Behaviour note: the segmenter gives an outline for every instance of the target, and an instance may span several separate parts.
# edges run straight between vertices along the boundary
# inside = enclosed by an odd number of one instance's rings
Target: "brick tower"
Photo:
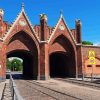
[[[2,35],[3,31],[3,18],[4,12],[1,8],[0,11],[0,37]]]
[[[47,16],[45,14],[41,14],[40,17],[40,42],[41,40],[40,45],[40,66],[41,64],[40,69],[39,75],[41,76],[38,76],[40,80],[41,79],[48,79],[49,77],[49,70],[48,66],[49,68],[49,63],[48,50],[48,45],[46,41],[48,37],[49,33],[48,35],[47,28]]]

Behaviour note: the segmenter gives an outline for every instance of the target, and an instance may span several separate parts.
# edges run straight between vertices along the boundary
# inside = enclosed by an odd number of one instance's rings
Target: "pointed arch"
[[[15,33],[7,37],[7,39],[4,42],[8,46],[11,42],[14,41],[14,37],[17,40],[17,37],[19,38],[20,42],[22,42],[23,39],[23,42],[25,41],[26,38],[28,41],[31,41],[30,43],[33,42],[32,44],[34,44],[34,46],[37,48],[38,52],[39,53],[39,44],[38,42],[34,36],[32,36],[32,34],[28,33],[26,30],[22,30],[17,32],[17,33]],[[29,49],[28,46],[30,45],[26,42],[25,46],[27,47],[27,49]],[[29,50],[32,51],[32,49]],[[20,38],[22,38],[21,40]],[[24,43],[23,43],[24,44]],[[27,45],[26,45],[27,44]],[[17,46],[16,47],[17,47]],[[31,46],[30,46],[31,47]]]
[[[51,34],[49,40],[48,38],[48,43],[50,43],[52,41],[53,37],[58,36],[56,35],[61,33],[61,31],[65,33],[63,34],[68,34],[68,36],[72,41],[74,45],[76,45],[76,41],[73,36],[67,24],[66,23],[66,22],[62,14],[61,14],[59,19]],[[61,25],[65,28],[64,29],[60,29],[60,25]]]
[[[76,51],[75,49],[68,38],[63,34],[62,34],[58,36],[52,41],[52,43],[50,44],[49,53],[49,63],[50,73],[51,77],[75,77],[76,75]]]
[[[6,53],[7,58],[10,57],[17,57],[22,58],[24,62],[22,63],[24,64],[23,69],[24,69],[23,71],[23,75],[26,76],[28,75],[34,77],[35,79],[38,75],[39,58],[39,52],[40,54],[39,49],[39,45],[35,38],[33,37],[28,33],[25,33],[27,32],[22,30],[12,35],[6,39],[7,50]],[[30,74],[27,73],[30,72]]]
[[[50,53],[54,51],[53,50],[57,51],[56,50],[56,48],[58,52],[61,48],[63,52],[67,52],[69,48],[72,52],[72,49],[75,54],[76,52],[76,48],[75,47],[69,39],[62,33],[63,34],[59,35],[52,40],[50,44],[50,50],[49,51]],[[55,49],[53,49],[54,47]]]
[[[37,49],[39,49],[38,44],[39,46],[39,43],[36,38],[37,37],[34,37],[31,33],[26,30],[20,30],[16,32],[12,34],[11,34],[5,39],[4,43],[8,45],[10,42],[14,37],[14,36],[18,34],[19,35],[23,34],[24,37],[24,35],[29,38],[33,41],[34,41],[36,46],[37,46]]]

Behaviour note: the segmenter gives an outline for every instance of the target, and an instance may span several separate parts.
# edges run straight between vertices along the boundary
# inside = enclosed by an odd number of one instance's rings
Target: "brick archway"
[[[32,78],[36,78],[38,74],[38,68],[36,64],[37,61],[35,60],[36,58],[35,54],[34,57],[29,51],[21,50],[14,50],[16,51],[12,51],[8,53],[7,54],[7,58],[13,57],[17,57],[22,59],[23,61],[23,76],[26,77]]]
[[[51,45],[49,53],[50,53],[49,56],[49,62],[50,76],[53,77],[75,77],[76,75],[76,66],[77,68],[76,63],[75,53],[76,53],[74,48],[71,43],[64,35],[61,35],[59,36],[55,39],[54,40]]]
[[[39,67],[38,62],[39,62],[38,59],[38,49],[36,43],[37,42],[24,31],[19,31],[19,32],[15,34],[9,39],[8,40],[10,41],[7,41],[7,47],[6,56],[7,58],[12,57],[18,57],[22,59],[23,59],[23,74],[26,78],[27,77],[37,78],[38,74],[38,65]]]
[[[38,79],[48,79],[50,74],[54,74],[49,70],[52,64],[52,60],[53,61],[56,63],[57,63],[55,59],[58,57],[59,59],[62,58],[61,64],[65,66],[71,70],[65,72],[63,71],[61,72],[63,75],[68,76],[74,76],[78,77],[78,75],[80,75],[84,74],[83,63],[84,65],[84,58],[87,53],[90,49],[92,49],[98,54],[96,55],[100,55],[100,47],[90,46],[82,46],[82,42],[81,33],[82,35],[81,26],[81,22],[80,20],[76,20],[75,23],[75,27],[74,29],[70,29],[65,22],[63,15],[61,14],[59,19],[55,26],[53,27],[48,26],[47,20],[47,16],[45,14],[41,14],[40,17],[40,25],[37,25],[33,26],[28,18],[28,17],[25,12],[24,8],[23,8],[16,18],[12,24],[9,24],[4,21],[2,15],[0,15],[1,17],[1,26],[0,45],[0,79],[3,78],[5,79],[6,73],[6,61],[7,57],[15,56],[20,57],[23,59],[25,58],[25,60],[23,61],[27,62],[27,57],[30,61],[30,65],[31,67],[31,62],[33,62],[32,65],[34,65],[30,68],[34,69],[31,73],[32,76],[34,77],[38,77]],[[27,72],[25,72],[26,74],[27,76]],[[64,63],[67,62],[67,64]],[[63,73],[63,72],[66,73],[64,74]],[[66,75],[67,72],[68,75]],[[35,60],[35,65],[34,63]],[[23,57],[22,55],[23,53]]]

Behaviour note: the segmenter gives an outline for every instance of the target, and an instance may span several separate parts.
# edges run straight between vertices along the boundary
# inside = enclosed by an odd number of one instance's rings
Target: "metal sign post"
[[[92,65],[92,69],[91,76],[91,83],[93,80],[93,76],[94,72],[93,69],[94,71],[93,66],[94,65],[96,64],[95,53],[92,49],[90,52],[89,50],[89,56],[88,54],[89,60],[89,65]]]

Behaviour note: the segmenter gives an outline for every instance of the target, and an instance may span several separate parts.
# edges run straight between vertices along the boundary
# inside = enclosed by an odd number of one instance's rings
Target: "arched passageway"
[[[37,42],[33,36],[30,36],[30,34],[25,32],[26,31],[19,31],[19,32],[15,34],[11,37],[10,38],[9,40],[8,38],[7,50],[6,54],[7,58],[12,57],[18,57],[22,59],[23,61],[23,76],[26,77],[33,78],[37,78],[38,74],[38,53],[37,44],[38,46]]]
[[[11,71],[21,71],[19,72],[23,71],[23,59],[22,59],[18,57],[11,57],[7,58],[6,66],[8,71],[10,70]]]
[[[34,56],[28,51],[22,51],[24,50],[20,51],[22,50],[18,51],[20,50],[16,51],[18,50],[11,52],[7,54],[7,58],[12,57],[18,57],[22,59],[23,61],[23,76],[26,77],[32,78],[36,78],[38,73],[38,70],[36,58],[35,54]]]
[[[50,58],[50,77],[75,77],[76,73],[75,61],[74,56],[73,54],[73,56],[69,55],[68,55],[65,53],[56,52],[51,54],[49,60]]]
[[[50,74],[51,77],[59,77],[57,78],[62,77],[75,77],[76,75],[76,66],[75,51],[76,53],[74,46],[71,41],[62,34],[62,35],[59,36],[54,39],[55,40],[51,42],[50,52],[49,56],[49,60]]]

